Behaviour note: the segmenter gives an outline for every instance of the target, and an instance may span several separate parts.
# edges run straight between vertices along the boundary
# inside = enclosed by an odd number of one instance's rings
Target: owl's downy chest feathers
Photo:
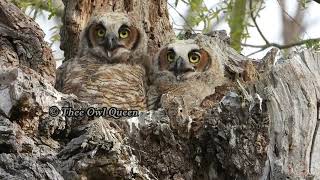
[[[161,73],[157,74],[159,78],[156,79],[157,89],[160,94],[170,94],[174,96],[183,96],[188,101],[191,106],[191,104],[197,106],[198,106],[205,97],[215,93],[215,87],[219,86],[225,82],[220,79],[216,78],[213,76],[215,75],[210,72],[204,72],[197,74],[195,73],[193,77],[185,79],[182,76],[182,79],[178,80],[169,75],[165,76]]]
[[[65,93],[73,93],[81,99],[79,100],[87,101],[92,104],[96,104],[109,107],[115,107],[123,109],[145,110],[146,106],[145,98],[146,94],[145,85],[146,87],[145,70],[141,65],[135,64],[134,65],[128,64],[108,64],[90,63],[86,61],[75,61],[70,63],[69,67],[67,69],[67,73],[62,90]]]

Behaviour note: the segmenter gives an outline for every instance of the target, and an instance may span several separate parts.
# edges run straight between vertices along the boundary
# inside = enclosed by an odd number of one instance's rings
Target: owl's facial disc
[[[118,49],[119,48],[123,48],[125,47],[121,44],[120,44],[118,36],[114,33],[110,32],[112,33],[109,33],[105,36],[104,41],[99,45],[102,45],[104,47],[108,57],[110,58],[112,55],[114,50]]]
[[[119,60],[126,63],[130,55],[137,45],[139,41],[139,33],[138,29],[131,25],[126,22],[121,23],[123,24],[102,21],[95,24],[91,25],[88,32],[89,47],[93,49],[92,52],[97,56],[102,58],[100,59],[106,60],[110,62],[119,62]]]
[[[170,71],[176,76],[177,76],[188,73],[189,72],[194,72],[195,70],[195,69],[190,63],[186,63],[186,61],[180,56],[170,65],[169,70]]]
[[[158,68],[159,72],[163,71],[167,71],[179,81],[182,80],[188,79],[192,77],[196,77],[200,73],[204,72],[210,67],[211,63],[211,59],[207,51],[199,47],[198,45],[185,43],[176,43],[167,45],[167,47],[163,48],[158,54],[158,59],[155,59],[155,63],[157,63],[156,67]]]

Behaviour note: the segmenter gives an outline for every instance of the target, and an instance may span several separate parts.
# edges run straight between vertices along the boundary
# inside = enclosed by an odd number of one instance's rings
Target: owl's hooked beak
[[[193,66],[185,62],[183,58],[182,57],[178,57],[175,62],[173,67],[168,70],[172,71],[176,76],[189,72],[194,72],[195,70]]]
[[[117,48],[120,47],[119,40],[116,34],[112,33],[108,33],[105,38],[104,43],[103,43],[106,48],[108,55],[109,56],[111,56],[111,52]]]

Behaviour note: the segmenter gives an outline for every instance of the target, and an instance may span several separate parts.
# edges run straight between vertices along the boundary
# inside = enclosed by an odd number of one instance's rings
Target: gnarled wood
[[[293,54],[291,58],[279,60],[275,63],[271,72],[267,74],[259,81],[254,86],[257,92],[266,102],[268,109],[268,113],[270,117],[270,130],[269,128],[270,143],[268,152],[270,173],[271,179],[280,179],[289,177],[289,179],[307,179],[307,177],[313,177],[316,179],[320,179],[320,160],[320,144],[318,125],[319,121],[320,73],[319,68],[320,54],[312,52],[306,50],[300,53]]]
[[[172,28],[169,19],[166,0],[152,0],[148,1],[144,0],[86,0],[79,1],[75,0],[64,0],[65,8],[65,13],[63,17],[63,26],[61,30],[61,49],[64,50],[65,56],[65,60],[72,58],[76,55],[79,43],[79,35],[92,14],[99,11],[113,12],[118,11],[128,13],[129,17],[133,19],[133,23],[141,30],[144,38],[142,43],[146,45],[145,54],[153,55],[159,48],[161,46],[174,36]]]
[[[56,64],[53,58],[52,52],[48,45],[44,40],[44,33],[40,28],[32,19],[28,17],[15,6],[12,4],[7,2],[7,0],[2,0],[0,3],[0,65],[26,66],[40,73],[44,77],[48,79],[52,84],[55,82],[55,68]]]

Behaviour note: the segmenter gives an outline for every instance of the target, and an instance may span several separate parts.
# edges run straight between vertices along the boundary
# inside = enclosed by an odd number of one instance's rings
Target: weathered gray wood
[[[10,3],[6,0],[1,0],[0,3],[0,65],[26,66],[31,68],[39,73],[53,84],[55,81],[55,68],[56,64],[53,58],[52,52],[48,45],[44,40],[44,33],[36,23],[30,18],[23,14],[17,7]]]
[[[290,58],[279,60],[276,62],[271,72],[267,74],[255,85],[257,92],[266,102],[268,109],[268,113],[270,117],[270,142],[268,155],[270,166],[270,173],[271,179],[279,179],[288,177],[291,179],[305,179],[310,176],[316,179],[320,178],[319,170],[320,164],[319,158],[320,154],[319,144],[320,142],[318,129],[316,129],[319,119],[318,114],[319,106],[320,74],[319,67],[320,58],[319,53],[314,53],[306,50],[300,53],[295,53]]]
[[[50,83],[34,71],[26,67],[24,68],[0,66],[0,92],[1,96],[0,107],[0,165],[0,177],[6,179],[63,179],[54,167],[52,162],[42,161],[47,156],[55,156],[60,145],[55,141],[51,139],[46,141],[47,137],[52,135],[64,126],[64,122],[58,119],[51,119],[51,122],[58,122],[54,125],[46,124],[45,118],[48,118],[48,107],[55,104],[63,97],[50,84]],[[72,97],[64,96],[71,101]],[[40,134],[46,134],[41,137]]]
[[[130,179],[133,173],[145,179],[151,174],[145,168],[140,166],[136,158],[131,152],[131,147],[125,143],[123,133],[119,128],[115,128],[116,124],[107,119],[99,118],[90,122],[88,117],[73,118],[63,116],[61,112],[55,117],[49,115],[50,107],[55,106],[60,109],[63,107],[71,107],[75,109],[87,108],[89,104],[78,101],[74,96],[62,94],[54,89],[52,85],[33,70],[26,68],[8,67],[0,66],[0,94],[7,99],[0,102],[0,107],[4,107],[12,105],[5,109],[7,113],[0,113],[0,173],[0,177],[7,177],[13,179],[25,178],[38,179],[61,179],[70,177],[70,172],[76,178],[108,177],[113,178],[117,177],[121,178],[126,177]],[[101,168],[99,172],[96,167]],[[65,141],[70,143],[65,145]],[[1,108],[0,112],[5,111]],[[106,163],[104,168],[102,164]],[[20,153],[24,153],[21,157]]]

